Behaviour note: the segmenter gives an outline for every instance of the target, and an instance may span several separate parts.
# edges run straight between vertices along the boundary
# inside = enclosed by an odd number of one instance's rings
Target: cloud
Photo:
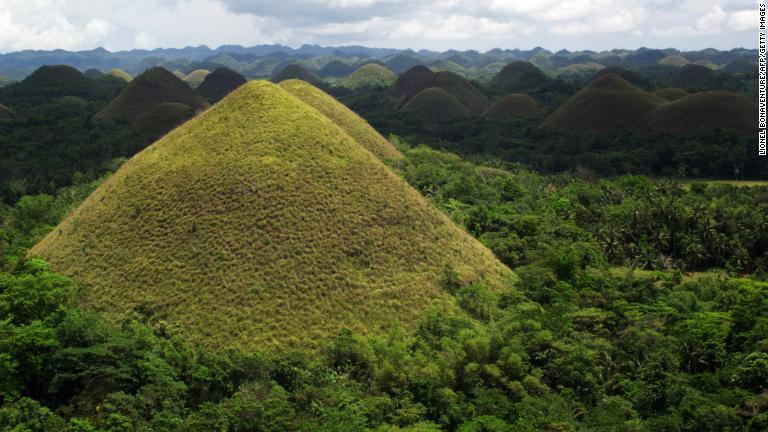
[[[233,44],[249,45],[279,43],[297,46],[306,43],[329,45],[360,44],[393,48],[480,49],[544,46],[553,49],[596,49],[674,46],[685,49],[715,47],[756,46],[756,38],[750,32],[756,25],[756,6],[754,0],[488,0],[132,0],[0,0],[0,52],[24,49],[87,49],[102,46],[112,50],[121,49]]]

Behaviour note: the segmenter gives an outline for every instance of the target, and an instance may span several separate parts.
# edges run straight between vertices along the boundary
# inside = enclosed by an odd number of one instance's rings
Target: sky
[[[279,44],[297,47],[303,44],[317,44],[325,46],[362,45],[373,47],[448,50],[507,48],[528,49],[539,46],[555,51],[563,48],[571,50],[651,47],[690,50],[707,48],[728,49],[738,47],[757,48],[758,0],[387,0],[0,0],[0,53],[28,49],[56,49],[79,50],[103,47],[111,51],[206,45],[213,48],[226,44],[244,45]]]

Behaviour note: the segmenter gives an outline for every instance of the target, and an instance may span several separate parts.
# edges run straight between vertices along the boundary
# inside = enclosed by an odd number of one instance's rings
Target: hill
[[[671,66],[682,67],[690,63],[689,61],[683,57],[679,55],[670,55],[665,57],[658,61],[658,64],[662,65]]]
[[[709,67],[693,64],[689,64],[682,68],[679,74],[675,80],[675,85],[685,89],[696,89],[709,86],[713,84],[715,80],[715,74]]]
[[[488,118],[499,121],[507,121],[519,118],[526,118],[534,116],[542,112],[542,107],[532,98],[526,94],[516,93],[502,98],[487,109],[484,114]]]
[[[119,78],[127,82],[129,82],[133,79],[130,74],[129,74],[125,71],[122,69],[118,68],[114,68],[109,71],[109,75]]]
[[[418,93],[405,104],[400,110],[409,113],[414,113],[420,116],[426,127],[432,129],[437,128],[439,124],[443,122],[465,118],[471,115],[468,109],[454,96],[441,88],[430,87]]]
[[[663,88],[653,92],[654,95],[668,101],[672,101],[689,95],[688,91],[678,88]]]
[[[148,70],[131,81],[125,89],[114,99],[94,116],[95,121],[107,122],[118,120],[133,122],[139,117],[158,105],[162,103],[180,103],[191,107],[196,110],[205,107],[205,102],[189,86],[172,73],[161,67],[156,67]]]
[[[210,102],[217,102],[236,89],[248,81],[240,74],[228,68],[223,67],[217,69],[213,72],[205,77],[204,81],[197,89],[198,93]]]
[[[42,66],[22,81],[0,88],[0,102],[14,108],[23,108],[47,103],[64,96],[76,96],[89,100],[99,99],[102,95],[94,81],[90,79],[76,69],[69,66],[59,65],[57,66]]]
[[[568,100],[546,119],[541,127],[570,131],[602,131],[617,128],[630,128],[639,127],[655,109],[666,101],[634,86],[616,74],[608,74],[599,78]]]
[[[9,108],[6,106],[2,104],[0,104],[0,120],[5,120],[12,119],[16,117],[15,113]]]
[[[386,139],[374,129],[361,117],[331,96],[316,87],[301,80],[288,80],[280,83],[280,87],[310,106],[316,109],[335,123],[361,145],[381,159],[402,159],[403,155]]]
[[[308,69],[300,65],[294,64],[289,64],[274,75],[272,81],[276,83],[291,79],[297,79],[316,85],[321,83],[321,79]]]
[[[723,70],[724,70],[730,73],[746,73],[753,72],[757,71],[758,67],[757,63],[746,59],[736,59],[731,61],[724,65]]]
[[[191,72],[184,77],[183,81],[187,83],[190,87],[195,88],[202,84],[205,79],[211,72],[207,70],[202,69],[198,69]]]
[[[462,281],[483,281],[496,290],[515,277],[492,253],[455,224],[324,115],[272,83],[252,81],[129,160],[30,252],[49,261],[53,269],[73,278],[81,286],[80,304],[100,311],[112,321],[139,313],[194,342],[213,347],[240,346],[259,350],[291,347],[316,348],[344,327],[367,335],[399,323],[411,329],[427,309],[456,310],[455,301],[442,287],[447,269],[453,269]]]
[[[191,107],[181,103],[169,102],[171,103],[161,103],[136,118],[134,130],[146,137],[152,139],[156,139],[193,117],[196,111]]]
[[[495,91],[504,94],[516,93],[521,92],[527,93],[532,92],[549,83],[552,79],[548,76],[532,63],[525,61],[514,61],[503,68],[489,83],[489,87]]]
[[[745,96],[726,91],[710,91],[689,95],[663,105],[652,114],[649,120],[649,126],[655,129],[685,132],[693,132],[701,130],[728,129],[751,131],[757,130],[755,119],[758,112],[757,105]]]
[[[343,86],[355,90],[363,88],[370,88],[387,87],[391,85],[397,80],[397,76],[393,72],[381,65],[373,63],[369,63],[362,66],[350,74],[343,82]]]
[[[452,72],[444,71],[435,73],[425,66],[417,66],[403,73],[389,89],[389,93],[400,100],[400,105],[404,106],[412,97],[428,88],[440,88],[451,95],[472,114],[481,114],[490,104],[488,98],[466,79]]]
[[[626,81],[635,86],[647,90],[652,88],[652,86],[648,79],[641,76],[637,73],[619,66],[611,66],[600,70],[594,75],[590,82],[593,82],[607,75],[618,75]]]
[[[339,60],[332,60],[322,67],[318,72],[319,76],[324,78],[329,77],[333,77],[338,78],[345,77],[352,73],[356,69],[350,65]]]

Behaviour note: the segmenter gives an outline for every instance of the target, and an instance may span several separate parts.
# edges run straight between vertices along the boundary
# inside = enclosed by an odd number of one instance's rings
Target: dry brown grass
[[[265,82],[251,82],[132,158],[31,251],[47,259],[55,270],[73,278],[82,288],[80,301],[116,321],[140,307],[153,311],[152,320],[168,322],[170,330],[209,347],[241,346],[255,350],[294,346],[313,349],[344,326],[371,335],[397,323],[412,328],[428,308],[456,312],[455,300],[440,287],[447,266],[454,269],[464,281],[483,281],[496,290],[509,289],[516,277],[492,253],[455,224],[327,117],[278,86]]]

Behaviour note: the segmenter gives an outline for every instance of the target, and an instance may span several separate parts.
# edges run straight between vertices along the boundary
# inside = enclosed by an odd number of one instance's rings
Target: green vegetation
[[[520,93],[531,93],[550,83],[551,79],[542,71],[530,62],[524,61],[515,61],[505,66],[490,82],[489,85],[492,89],[501,94]]]
[[[393,72],[381,65],[374,63],[368,63],[357,69],[343,81],[343,86],[353,90],[368,88],[387,87],[391,85],[397,80],[397,76]]]
[[[715,81],[715,73],[709,68],[705,66],[693,64],[689,64],[682,68],[679,74],[675,80],[676,85],[687,90],[694,90],[711,87]]]
[[[436,129],[442,124],[450,121],[469,117],[471,114],[467,108],[455,97],[450,93],[440,88],[430,87],[419,92],[406,103],[401,109],[402,112],[414,114],[420,118],[426,128],[432,129]]]
[[[276,83],[291,79],[296,79],[304,81],[314,85],[320,84],[323,81],[313,73],[313,72],[302,66],[297,64],[288,64],[286,67],[279,71],[273,76],[272,81]]]
[[[183,81],[187,83],[190,87],[195,88],[199,87],[205,79],[211,72],[207,70],[203,69],[198,69],[191,72],[183,78]]]
[[[457,100],[461,106],[471,114],[481,114],[490,104],[488,98],[470,82],[454,73],[445,71],[435,73],[423,66],[416,66],[401,75],[389,90],[390,94],[399,99],[400,105],[404,108],[407,103],[418,94],[429,89],[441,89]],[[449,111],[454,115],[458,113],[457,107],[451,106],[443,110],[437,109],[437,111]],[[425,94],[439,95],[434,90],[430,90]],[[420,110],[427,109],[424,105]]]
[[[117,78],[124,80],[125,82],[129,82],[133,79],[132,76],[122,69],[118,68],[114,68],[109,71],[109,75],[111,75]]]
[[[205,102],[185,83],[162,67],[156,67],[148,70],[131,81],[122,92],[94,116],[95,121],[103,123],[118,121],[134,122],[145,113],[162,103],[178,103],[187,105],[197,110],[206,106]]]
[[[673,101],[689,95],[688,91],[678,88],[665,88],[657,90],[652,94],[662,99],[669,101]]]
[[[2,104],[0,104],[0,120],[5,120],[12,119],[16,117],[15,113],[9,108],[6,106]]]
[[[618,75],[608,74],[600,77],[570,99],[561,106],[543,122],[541,127],[572,131],[600,131],[618,128],[636,128],[645,123],[652,112],[666,101],[632,85]]]
[[[535,116],[542,112],[542,108],[534,99],[527,95],[518,93],[507,96],[496,102],[485,111],[484,115],[491,119],[499,121],[508,121],[519,118],[526,118]]]
[[[153,323],[167,323],[168,332],[184,335],[187,340],[214,347],[239,346],[266,349],[295,347],[314,348],[343,327],[365,334],[380,334],[382,328],[398,323],[411,329],[429,307],[455,313],[455,304],[440,286],[448,267],[461,283],[484,282],[496,292],[508,289],[515,276],[486,249],[431,205],[331,120],[279,87],[265,82],[251,82],[129,160],[75,211],[33,248],[32,254],[49,260],[53,269],[73,278],[82,288],[81,304],[102,311],[113,322],[141,312]]]
[[[20,82],[0,88],[0,102],[15,110],[28,110],[34,107],[48,103],[55,99],[66,96],[77,96],[90,101],[107,99],[115,95],[114,89],[107,86],[94,85],[94,81],[90,79],[77,70],[68,66],[59,65],[57,66],[44,66],[39,69]]]
[[[217,102],[242,85],[246,83],[246,79],[241,75],[227,68],[223,67],[218,69],[206,76],[202,84],[197,88],[197,92],[207,100],[212,103]]]
[[[404,158],[401,152],[394,147],[394,145],[383,137],[364,120],[348,108],[321,90],[310,84],[300,80],[288,80],[280,83],[280,87],[327,117],[365,148],[382,160],[396,160]]]
[[[689,132],[704,129],[723,129],[752,131],[756,130],[756,125],[752,117],[757,110],[757,105],[745,96],[726,91],[711,91],[689,95],[668,103],[660,107],[650,116],[649,123],[650,127],[658,129]]]

